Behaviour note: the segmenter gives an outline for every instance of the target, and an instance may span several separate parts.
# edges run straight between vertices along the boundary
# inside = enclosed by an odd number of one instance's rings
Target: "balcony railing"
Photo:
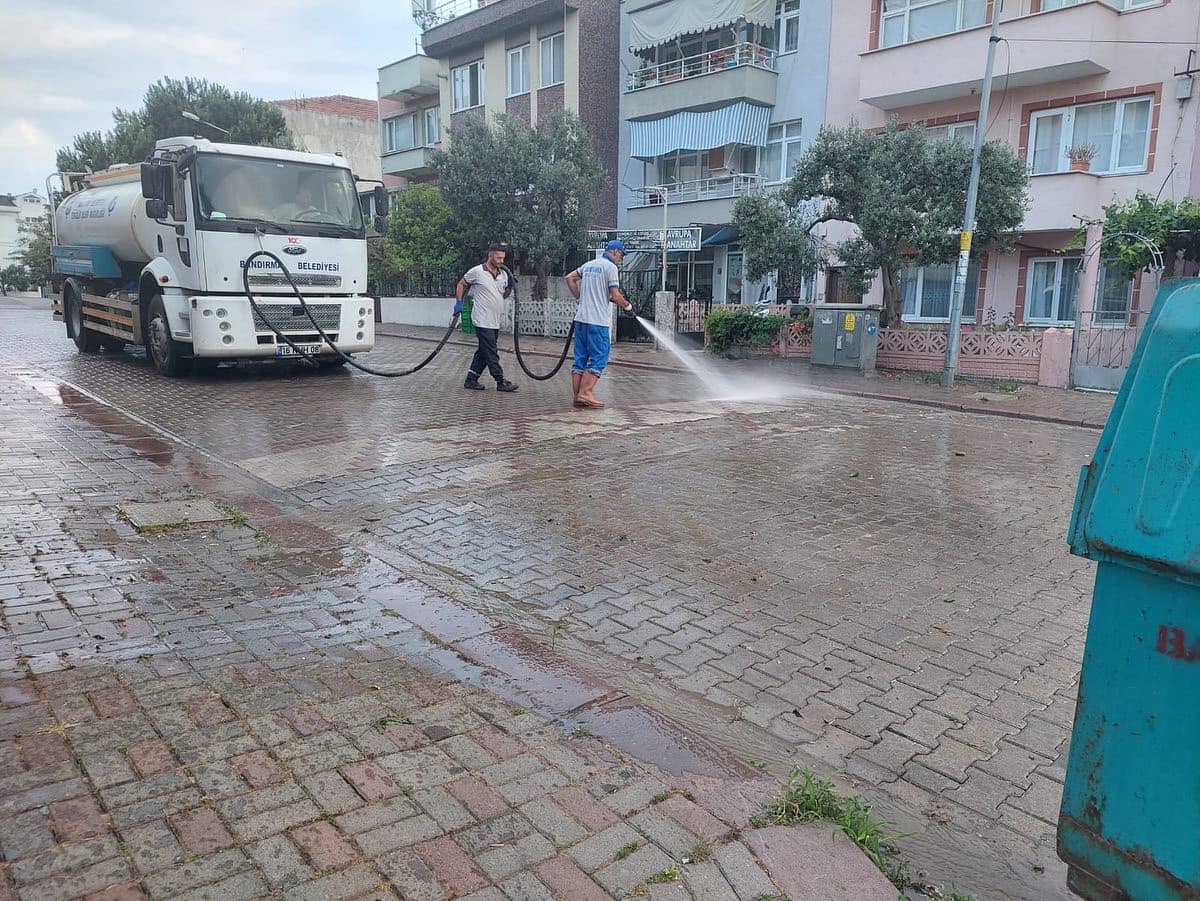
[[[707,178],[658,186],[650,186],[643,188],[644,196],[637,206],[646,207],[661,205],[664,189],[668,204],[672,204],[704,200],[733,198],[752,193],[763,188],[767,180],[762,176],[746,174],[727,175],[711,176]]]
[[[633,92],[665,83],[698,77],[741,66],[752,66],[772,71],[776,70],[776,53],[769,48],[754,43],[741,43],[696,55],[655,65],[630,74],[626,92]]]
[[[414,20],[421,29],[425,31],[489,5],[498,0],[413,0],[413,12]]]

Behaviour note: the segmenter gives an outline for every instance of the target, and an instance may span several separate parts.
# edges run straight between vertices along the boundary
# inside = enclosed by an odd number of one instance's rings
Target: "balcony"
[[[439,91],[438,73],[439,67],[438,61],[422,54],[416,54],[379,69],[379,98],[401,101],[412,100],[423,96],[436,95]]]
[[[624,99],[624,117],[631,120],[659,116],[680,111],[715,107],[745,99],[767,107],[775,104],[777,81],[775,52],[758,44],[742,43],[716,50],[648,67],[630,74]]]
[[[1099,0],[1074,6],[1015,18],[1001,23],[1000,35],[1010,40],[1011,70],[1006,80],[1010,88],[1030,87],[1109,73],[1121,45],[1113,43],[1119,36],[1120,12]],[[982,86],[989,28],[983,27],[865,53],[861,55],[860,100],[881,109],[889,110],[977,95]],[[1046,36],[1077,35],[1081,41],[1045,41]],[[1008,66],[996,73],[1001,76]]]
[[[496,0],[413,0],[413,18],[417,25],[424,31],[465,15],[498,1]]]
[[[629,208],[629,225],[634,228],[661,228],[663,218],[662,191],[667,191],[667,211],[668,227],[684,227],[696,222],[717,223],[728,222],[732,209],[732,202],[735,198],[764,189],[766,181],[762,176],[744,174],[715,175],[703,179],[644,188],[642,198]]]
[[[566,7],[563,0],[442,0],[413,0],[414,18],[423,31],[422,44],[425,53],[438,59],[477,49],[486,40],[502,34],[528,28],[539,23],[563,17]]]
[[[1058,231],[1076,231],[1080,226],[1078,217],[1093,219],[1103,218],[1103,204],[1112,202],[1111,191],[1107,191],[1105,183],[1112,184],[1110,180],[1089,172],[1066,171],[1062,173],[1032,176],[1029,180],[1029,192],[1030,206],[1021,227],[1023,231],[1035,232]]]
[[[416,177],[428,175],[433,173],[432,159],[435,148],[427,145],[406,150],[383,153],[381,160],[383,174],[393,176]]]

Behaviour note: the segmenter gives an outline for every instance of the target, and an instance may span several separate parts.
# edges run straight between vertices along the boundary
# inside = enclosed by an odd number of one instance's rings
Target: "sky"
[[[375,99],[378,68],[414,53],[418,33],[407,0],[190,0],[110,0],[104,3],[63,0],[0,0],[0,103],[0,194],[35,190],[44,195],[45,178],[55,169],[55,153],[81,131],[111,129],[113,108],[138,109],[147,86],[163,76],[205,78],[268,100],[343,94]]]

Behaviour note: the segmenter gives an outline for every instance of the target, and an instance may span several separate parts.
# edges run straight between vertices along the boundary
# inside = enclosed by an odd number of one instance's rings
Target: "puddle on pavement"
[[[90,425],[108,434],[118,443],[131,449],[137,456],[145,458],[164,468],[174,463],[174,446],[145,427],[111,407],[58,380],[30,372],[16,372],[16,378],[57,406],[61,406],[82,418]]]

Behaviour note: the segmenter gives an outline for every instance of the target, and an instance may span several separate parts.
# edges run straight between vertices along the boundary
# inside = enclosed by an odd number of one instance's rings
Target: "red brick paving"
[[[401,789],[392,778],[377,765],[371,762],[359,762],[345,765],[339,771],[364,800],[371,802],[383,800],[401,794]]]
[[[556,897],[566,898],[572,901],[608,901],[612,897],[605,892],[594,882],[569,858],[558,856],[536,865],[533,872],[554,892]]]
[[[551,794],[552,799],[564,810],[591,831],[600,831],[617,823],[619,819],[612,811],[602,805],[586,790],[575,787],[568,787],[557,790]]]
[[[37,733],[22,737],[19,741],[19,745],[21,756],[28,768],[33,769],[49,766],[69,760],[71,755],[66,743],[60,735],[53,733]]]
[[[214,811],[204,806],[170,816],[168,820],[177,833],[181,844],[186,851],[201,854],[233,846],[234,841]]]
[[[262,664],[255,663],[238,666],[234,669],[248,687],[252,687],[269,683],[275,681],[275,676],[272,670]]]
[[[430,740],[421,728],[416,726],[396,724],[385,728],[384,735],[401,750],[409,750],[429,744]]]
[[[85,896],[84,901],[143,901],[147,897],[136,882],[125,882]],[[0,892],[0,899],[4,898]]]
[[[419,700],[424,707],[451,699],[453,695],[445,685],[431,680],[414,680],[409,682],[404,686],[406,690]]]
[[[285,773],[267,751],[258,750],[231,757],[230,764],[253,789],[259,789],[283,781],[286,777]]]
[[[307,737],[331,729],[331,724],[310,707],[300,706],[279,711],[279,715],[302,737]]]
[[[178,763],[169,746],[163,740],[155,739],[128,747],[128,757],[130,762],[139,775],[145,778],[158,774],[171,771],[177,767]]]
[[[730,831],[729,827],[707,811],[680,795],[672,795],[658,805],[658,810],[667,814],[691,832],[710,842],[715,841],[727,835]]]
[[[358,859],[359,855],[355,848],[347,842],[333,824],[325,821],[320,821],[292,830],[292,838],[295,843],[308,858],[316,870],[339,869],[348,865]]]
[[[124,716],[135,712],[137,708],[135,700],[124,688],[114,687],[91,692],[90,698],[99,718],[114,718]]]
[[[414,846],[415,853],[452,891],[460,895],[465,895],[488,886],[490,881],[455,840],[447,836],[443,836]]]
[[[35,690],[27,683],[19,682],[0,686],[0,705],[11,707],[27,705],[36,702],[38,698]]]
[[[506,801],[488,786],[473,776],[467,775],[448,783],[444,787],[460,801],[479,820],[486,820],[509,812],[510,808]]]
[[[188,713],[196,724],[203,728],[231,721],[235,718],[234,714],[224,703],[221,698],[214,696],[194,699],[187,704]]]
[[[523,749],[519,742],[500,730],[492,726],[484,726],[467,734],[475,740],[498,758],[502,760],[517,756],[522,753]]]
[[[62,841],[81,841],[108,833],[108,829],[101,812],[94,799],[89,796],[84,796],[49,804],[50,816],[56,832]]]

